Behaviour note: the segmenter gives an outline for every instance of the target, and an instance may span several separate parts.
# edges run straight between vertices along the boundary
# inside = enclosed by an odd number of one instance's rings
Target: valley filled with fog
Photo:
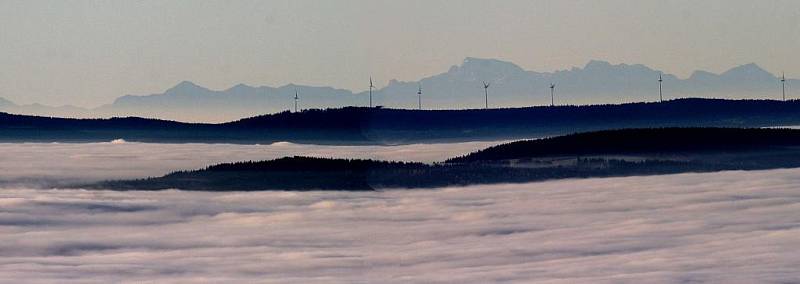
[[[432,162],[500,143],[496,142],[390,146],[320,146],[279,143],[269,145],[153,144],[116,142],[87,144],[0,144],[0,178],[5,181],[0,189],[0,282],[113,282],[124,281],[205,282],[233,282],[262,281],[307,283],[339,281],[388,282],[497,282],[538,280],[553,283],[639,281],[658,282],[789,282],[800,281],[800,257],[791,249],[800,245],[800,191],[800,169],[551,181],[536,183],[370,192],[238,192],[220,193],[169,191],[153,192],[130,191],[124,192],[40,188],[69,182],[160,175],[170,171],[197,168],[220,162],[298,155],[370,158]]]
[[[118,179],[139,178],[163,175],[173,171],[198,169],[217,163],[253,160],[265,160],[298,155],[320,157],[373,159],[424,162],[429,163],[443,160],[498,144],[503,142],[474,142],[439,144],[416,144],[393,146],[338,146],[310,145],[281,142],[265,145],[209,144],[164,144],[125,142],[124,140],[115,140],[107,143],[0,143],[0,181],[0,185],[19,185],[40,188],[75,183],[97,181],[107,179]]]
[[[136,192],[2,188],[0,199],[0,282],[91,282],[104,283],[124,281],[189,282],[268,282],[283,283],[354,282],[479,282],[540,281],[548,283],[647,282],[787,283],[800,281],[800,257],[793,248],[800,244],[800,191],[800,169],[554,181],[540,183],[371,192],[244,192],[216,193],[172,191]]]

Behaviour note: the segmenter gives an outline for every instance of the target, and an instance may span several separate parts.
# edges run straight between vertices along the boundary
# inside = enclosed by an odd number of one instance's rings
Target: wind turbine
[[[297,112],[298,112],[298,102],[299,96],[298,98],[298,93],[297,89],[295,89],[294,104],[294,111]]]
[[[785,73],[782,72],[781,83],[782,83],[782,87],[783,101],[786,101],[785,82],[786,80],[785,77]]]
[[[420,82],[419,86],[417,94],[418,94],[418,109],[421,110],[422,108],[421,103],[421,99],[422,91],[421,84]]]
[[[483,84],[485,91],[485,109],[488,109],[488,89],[490,85],[491,84],[484,81],[483,80]]]
[[[372,108],[372,91],[374,87],[372,77],[370,76],[369,94],[369,107]]]
[[[660,102],[663,102],[663,98],[662,83],[663,82],[662,75],[663,74],[659,73],[659,79],[658,77],[659,87],[659,92]]]
[[[551,83],[549,88],[551,89],[551,107],[555,106],[554,105],[554,90],[556,85],[553,83]]]

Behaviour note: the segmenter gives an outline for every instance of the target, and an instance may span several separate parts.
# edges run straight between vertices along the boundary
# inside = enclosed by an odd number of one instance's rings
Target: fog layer
[[[251,160],[264,160],[297,155],[321,157],[352,158],[363,158],[426,162],[435,162],[500,143],[501,142],[477,142],[438,144],[418,144],[394,146],[336,146],[306,145],[281,142],[268,145],[198,144],[160,144],[134,143],[117,140],[107,143],[62,144],[56,143],[0,143],[0,187],[12,184],[40,187],[76,182],[96,181],[107,179],[139,178],[149,176],[160,176],[176,170],[189,170],[201,168],[215,163]]]
[[[128,192],[61,190],[2,189],[0,197],[0,282],[116,282],[120,281],[199,282],[258,282],[293,283],[344,282],[376,283],[441,282],[459,283],[517,282],[567,283],[685,283],[704,282],[727,283],[800,282],[800,255],[795,251],[800,245],[800,169],[557,181],[531,184],[479,186],[419,191],[353,192],[252,192],[248,193],[154,192]]]

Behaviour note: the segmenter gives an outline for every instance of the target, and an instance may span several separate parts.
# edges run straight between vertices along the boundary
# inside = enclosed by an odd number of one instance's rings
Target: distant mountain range
[[[482,81],[490,82],[489,95],[489,107],[515,107],[550,104],[549,84],[556,83],[556,104],[602,104],[658,100],[658,77],[661,72],[643,65],[613,64],[602,61],[591,61],[582,68],[543,73],[525,70],[510,62],[491,59],[467,58],[460,65],[452,67],[446,72],[412,82],[392,80],[384,87],[373,91],[373,104],[393,108],[417,109],[417,91],[420,84],[423,89],[422,104],[425,109],[458,109],[481,108],[485,105]],[[368,104],[368,91],[355,93],[350,90],[289,84],[281,87],[256,87],[240,84],[222,91],[212,90],[184,81],[160,94],[140,96],[128,95],[120,97],[110,104],[92,109],[87,109],[71,106],[52,107],[38,104],[22,105],[0,98],[0,111],[12,113],[51,116],[80,117],[140,116],[183,121],[223,122],[261,114],[285,111],[293,108],[295,91],[300,95],[299,108],[326,108],[350,106],[364,106]],[[680,79],[673,75],[663,74],[665,99],[689,97],[742,99],[747,98],[763,98],[781,99],[781,85],[778,77],[751,63],[733,68],[721,74],[697,70],[689,78]],[[800,80],[789,79],[786,86],[798,85]]]

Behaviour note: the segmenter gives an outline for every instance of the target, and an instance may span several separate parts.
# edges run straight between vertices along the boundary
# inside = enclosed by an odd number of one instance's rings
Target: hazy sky
[[[185,79],[215,89],[224,89],[239,83],[280,86],[289,83],[328,85],[360,91],[366,89],[368,76],[373,75],[380,87],[391,79],[412,80],[442,72],[469,56],[510,60],[529,70],[550,71],[584,65],[589,59],[602,59],[617,63],[640,63],[686,78],[695,68],[718,72],[740,64],[755,62],[774,73],[800,74],[800,58],[791,56],[793,51],[800,50],[800,1],[757,1],[735,0],[701,1],[616,1],[434,1],[428,0],[396,1],[23,1],[0,0],[0,96],[19,103],[70,104],[91,107],[105,104],[122,95],[159,93]]]

